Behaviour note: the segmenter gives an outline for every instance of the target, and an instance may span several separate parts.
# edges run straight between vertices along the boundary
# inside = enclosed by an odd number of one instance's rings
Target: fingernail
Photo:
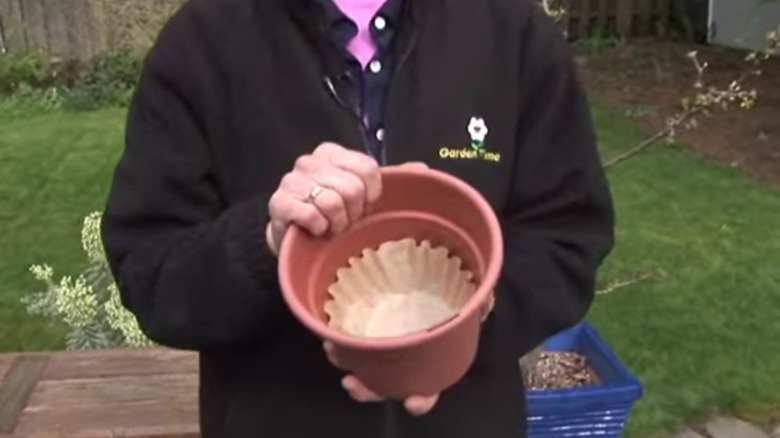
[[[415,416],[423,415],[424,411],[421,405],[419,400],[415,399],[409,399],[404,403],[405,407],[409,413]]]

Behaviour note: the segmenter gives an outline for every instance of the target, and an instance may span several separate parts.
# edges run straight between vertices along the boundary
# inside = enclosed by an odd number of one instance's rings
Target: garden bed
[[[727,48],[651,40],[638,40],[611,50],[581,55],[578,59],[582,78],[589,93],[618,110],[628,119],[636,120],[654,130],[664,127],[665,119],[681,109],[681,98],[693,95],[696,70],[686,54],[697,50],[699,59],[709,65],[704,74],[705,84],[724,88],[750,69],[745,60],[747,52]],[[780,122],[780,59],[771,59],[761,66],[762,74],[746,79],[747,88],[755,88],[759,94],[755,106],[749,110],[734,109],[716,114],[712,120],[702,119],[696,128],[677,132],[681,143],[689,146],[703,157],[739,168],[758,181],[780,188]]]

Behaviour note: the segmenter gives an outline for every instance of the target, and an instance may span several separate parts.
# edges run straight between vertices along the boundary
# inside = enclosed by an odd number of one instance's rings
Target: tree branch
[[[616,280],[607,285],[605,288],[597,291],[595,295],[603,295],[608,294],[620,289],[642,282],[651,280],[656,278],[660,276],[660,273],[656,272],[641,272],[636,274],[633,278],[620,280],[620,279]]]
[[[603,167],[607,169],[624,161],[640,153],[662,139],[668,137],[672,130],[671,128],[667,128],[646,139],[636,146],[614,157],[605,163],[604,163]]]

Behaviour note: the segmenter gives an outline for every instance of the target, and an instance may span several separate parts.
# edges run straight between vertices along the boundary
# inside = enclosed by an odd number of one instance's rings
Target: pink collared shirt
[[[371,23],[377,13],[386,0],[332,0],[338,8],[357,25],[358,31],[356,35],[349,43],[347,48],[360,63],[364,70],[375,54],[377,49],[376,45],[371,35]]]

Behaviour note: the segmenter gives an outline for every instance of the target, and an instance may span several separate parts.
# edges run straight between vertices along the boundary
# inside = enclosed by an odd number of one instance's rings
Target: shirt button
[[[385,18],[381,16],[377,16],[374,20],[374,26],[376,30],[381,31],[385,29],[387,23]]]
[[[382,67],[382,63],[378,60],[372,60],[369,65],[370,71],[374,73],[378,73],[381,71]]]
[[[377,130],[375,136],[376,134],[376,139],[381,142],[382,141],[384,140],[384,129],[381,128]]]

